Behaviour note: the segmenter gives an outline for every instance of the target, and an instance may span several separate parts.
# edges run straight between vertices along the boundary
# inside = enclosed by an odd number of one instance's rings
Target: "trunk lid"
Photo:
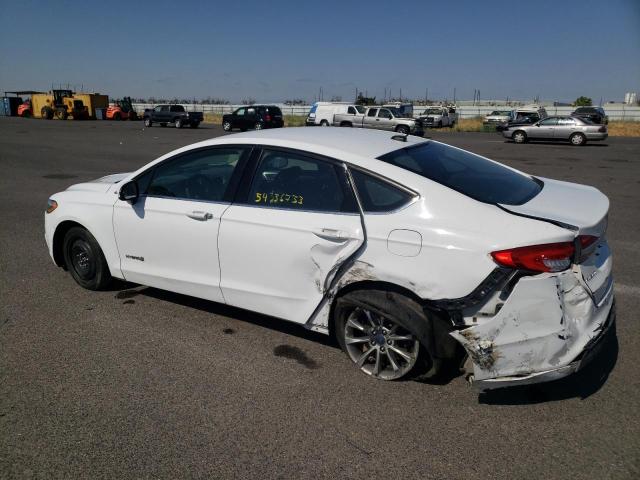
[[[603,193],[593,187],[543,178],[539,178],[544,182],[544,186],[538,195],[523,205],[500,205],[506,210],[517,214],[558,223],[575,231],[576,237],[577,258],[574,270],[598,306],[605,301],[613,285],[612,268],[612,256],[606,240],[607,219],[609,207],[609,200]],[[579,241],[578,236],[597,236],[597,241],[583,251],[578,247]]]
[[[594,187],[538,177],[544,184],[542,190],[533,198],[524,204],[520,205],[499,205],[504,209],[516,214],[559,223],[577,231],[577,235],[592,235],[600,238],[605,233],[609,206],[609,200],[605,195]]]

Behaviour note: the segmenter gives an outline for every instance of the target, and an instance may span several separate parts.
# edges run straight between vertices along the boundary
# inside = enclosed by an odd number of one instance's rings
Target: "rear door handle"
[[[313,231],[314,235],[325,240],[331,241],[333,242],[342,243],[347,241],[357,239],[352,235],[343,231],[332,229],[322,228],[324,229]]]
[[[205,221],[211,219],[213,219],[213,215],[211,213],[202,211],[193,211],[190,213],[185,214],[190,218],[200,221]]]

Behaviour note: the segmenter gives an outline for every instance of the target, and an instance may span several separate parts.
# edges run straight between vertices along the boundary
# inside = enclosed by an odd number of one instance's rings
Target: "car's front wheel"
[[[327,120],[323,120],[320,122],[320,126],[324,127],[328,127],[329,126],[329,122]]]
[[[519,144],[526,143],[527,139],[527,136],[525,132],[520,130],[513,133],[512,138],[514,142]]]
[[[91,290],[99,290],[105,288],[111,282],[112,278],[104,255],[98,243],[91,233],[82,227],[72,227],[65,235],[63,243],[63,251],[65,264],[71,275],[78,284],[84,288]]]
[[[224,121],[222,125],[223,130],[227,132],[232,130],[232,127],[231,122],[227,121]]]
[[[349,293],[337,300],[334,316],[335,331],[338,342],[353,363],[365,373],[381,380],[397,380],[410,375],[423,374],[425,378],[434,375],[436,369],[429,353],[419,341],[417,332],[427,324],[427,319],[418,312],[419,308],[412,308],[411,300],[398,294],[373,290],[364,290]]]
[[[396,127],[396,132],[397,132],[403,135],[408,135],[410,132],[410,130],[408,126],[404,125],[400,125]]]
[[[570,140],[571,144],[577,146],[581,146],[586,144],[586,137],[581,133],[575,133],[570,136]]]

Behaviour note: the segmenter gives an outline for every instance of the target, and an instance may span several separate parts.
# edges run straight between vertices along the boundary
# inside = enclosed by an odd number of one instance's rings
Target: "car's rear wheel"
[[[408,126],[404,125],[400,125],[396,127],[395,131],[403,135],[408,135],[410,132],[410,130]]]
[[[527,135],[524,131],[518,130],[513,133],[512,138],[515,143],[520,143],[518,144],[526,143],[527,139]]]
[[[263,124],[260,122],[256,122],[254,126],[254,129],[257,130],[262,130],[263,128]]]
[[[229,121],[225,121],[224,123],[223,121],[222,127],[224,131],[230,131],[232,130],[232,126],[230,122]]]
[[[581,133],[573,133],[570,137],[570,141],[572,145],[577,146],[581,146],[586,144],[586,137]]]
[[[183,127],[183,123],[182,119],[178,118],[174,121],[175,128],[181,128]]]
[[[71,275],[78,284],[84,288],[91,290],[99,290],[105,288],[111,282],[112,278],[104,255],[98,243],[91,233],[81,227],[72,227],[65,235],[63,243],[63,249],[65,264]]]
[[[338,299],[334,313],[335,334],[339,344],[351,360],[366,374],[382,380],[396,380],[423,373],[425,378],[435,375],[437,368],[429,353],[419,340],[417,332],[427,324],[427,318],[418,313],[419,307],[415,309],[408,306],[413,302],[404,296],[381,291],[354,291]],[[393,297],[390,302],[389,295]]]
[[[320,122],[320,126],[324,127],[328,127],[329,126],[329,122],[327,120],[323,120]]]
[[[144,124],[145,126],[151,128],[153,124],[151,119],[152,118],[148,117],[144,119]]]

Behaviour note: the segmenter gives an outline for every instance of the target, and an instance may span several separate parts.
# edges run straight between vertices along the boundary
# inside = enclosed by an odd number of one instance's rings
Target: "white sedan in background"
[[[334,335],[350,359],[365,373],[382,380],[436,376],[443,367],[466,353],[468,374],[481,389],[544,381],[567,376],[593,357],[598,343],[615,318],[610,252],[605,237],[609,199],[592,187],[531,176],[474,154],[433,140],[369,130],[291,128],[230,135],[194,144],[167,154],[132,173],[119,174],[76,185],[51,196],[45,217],[46,242],[55,264],[67,269],[78,284],[91,290],[105,287],[112,277],[231,305],[304,325],[310,329]]]

